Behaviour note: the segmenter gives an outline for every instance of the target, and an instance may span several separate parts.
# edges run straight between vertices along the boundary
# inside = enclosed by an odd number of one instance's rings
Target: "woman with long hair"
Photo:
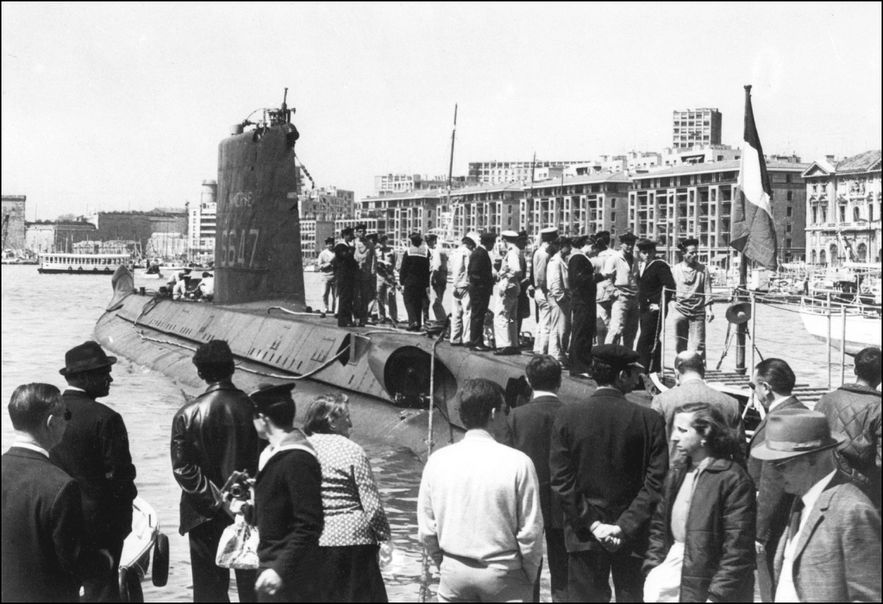
[[[329,393],[316,398],[308,408],[303,428],[318,455],[322,472],[322,500],[324,516],[324,528],[319,541],[320,561],[319,588],[323,594],[321,600],[332,602],[388,602],[387,595],[379,567],[378,556],[380,542],[390,543],[390,529],[367,456],[363,448],[349,439],[352,423],[350,418],[348,397],[341,393]]]
[[[753,599],[755,552],[754,544],[756,505],[754,484],[740,463],[741,449],[736,432],[729,428],[719,410],[705,403],[692,403],[676,409],[671,437],[678,453],[666,479],[664,494],[651,522],[650,545],[644,565],[646,576],[643,600],[662,602],[749,601]]]

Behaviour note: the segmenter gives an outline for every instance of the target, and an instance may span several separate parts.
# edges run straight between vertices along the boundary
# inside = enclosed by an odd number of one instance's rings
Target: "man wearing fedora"
[[[757,503],[756,544],[758,579],[758,587],[762,601],[771,603],[774,594],[773,581],[773,557],[780,538],[788,523],[788,511],[794,498],[783,489],[781,475],[771,463],[752,456],[748,460],[748,471],[758,491]],[[777,358],[767,358],[756,365],[750,386],[756,399],[766,411],[766,415],[757,428],[749,443],[749,452],[766,440],[766,428],[771,418],[788,409],[808,409],[796,398],[791,395],[796,379],[789,365],[784,360]]]
[[[784,489],[795,498],[790,510],[788,526],[779,543],[775,556],[775,602],[822,601],[879,602],[881,598],[881,527],[880,516],[867,496],[838,469],[832,451],[846,439],[841,433],[832,434],[824,414],[803,409],[787,409],[769,418],[765,440],[750,451],[752,457],[775,465],[780,473]]]
[[[72,414],[61,442],[50,452],[51,459],[77,481],[81,490],[84,521],[87,537],[87,546],[97,550],[106,549],[113,559],[113,567],[110,571],[84,580],[85,601],[118,601],[120,597],[118,582],[118,569],[124,540],[131,531],[132,519],[132,502],[138,493],[134,483],[136,472],[130,453],[127,430],[121,414],[96,400],[107,396],[112,382],[111,368],[118,358],[106,354],[97,342],[88,341],[69,350],[65,356],[65,367],[60,370],[69,385],[62,395],[62,402]]]
[[[234,521],[221,492],[222,487],[234,471],[246,471],[251,478],[256,475],[260,443],[253,422],[253,407],[247,396],[232,383],[232,376],[235,370],[233,353],[225,340],[211,340],[198,347],[193,358],[199,377],[207,383],[206,391],[179,409],[172,420],[171,459],[173,474],[182,491],[180,502],[180,534],[189,536],[194,602],[228,602],[230,570],[216,566],[215,556],[222,533]],[[235,570],[240,602],[255,601],[254,584],[256,576],[254,570]]]

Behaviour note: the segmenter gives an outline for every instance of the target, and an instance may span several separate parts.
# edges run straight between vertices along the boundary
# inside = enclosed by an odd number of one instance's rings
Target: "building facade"
[[[82,221],[39,221],[27,224],[25,240],[25,247],[35,253],[74,253],[76,246],[82,242],[97,240],[97,227],[90,222]]]
[[[722,116],[718,108],[699,108],[673,112],[672,143],[674,149],[689,149],[696,145],[703,146],[721,144],[721,132]]]
[[[577,164],[587,164],[592,163],[587,161],[527,161],[501,161],[469,162],[467,181],[476,184],[502,184],[507,183],[530,182],[532,171],[538,168],[563,168]]]
[[[829,265],[839,265],[846,261],[859,262],[880,262],[882,237],[881,232],[881,150],[872,150],[835,162],[832,156],[812,163],[803,174],[806,188],[806,222],[807,260],[810,264]]]
[[[214,257],[215,245],[217,230],[217,196],[218,186],[216,180],[203,180],[198,204],[188,205],[187,253],[195,258]]]
[[[447,188],[447,176],[432,176],[417,174],[388,174],[386,175],[375,176],[375,192],[377,196],[406,193],[412,191]],[[452,176],[451,181],[452,188],[458,188],[467,185],[467,176]]]
[[[687,237],[699,238],[700,258],[702,262],[723,265],[735,252],[729,245],[733,237],[734,202],[737,198],[737,183],[740,166],[739,160],[709,163],[689,164],[633,176],[631,189],[628,194],[628,228],[637,236],[658,241],[659,251],[671,262],[677,260],[676,251],[677,243]],[[773,191],[771,206],[776,227],[780,263],[805,259],[806,189],[802,175],[809,165],[800,163],[768,162],[767,167]]]
[[[331,221],[355,217],[355,195],[353,191],[345,190],[331,186],[306,190],[299,195],[299,216],[301,220]]]
[[[25,223],[26,195],[2,195],[2,249],[22,250],[26,248],[26,227]]]

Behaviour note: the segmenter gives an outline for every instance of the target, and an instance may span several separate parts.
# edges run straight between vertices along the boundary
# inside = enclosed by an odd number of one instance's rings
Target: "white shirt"
[[[451,267],[451,272],[453,277],[452,286],[455,288],[463,288],[468,286],[468,275],[467,271],[468,265],[468,260],[471,253],[468,247],[465,244],[458,247],[452,254],[450,259]]]
[[[556,253],[549,261],[547,268],[547,282],[548,292],[550,296],[559,302],[564,299],[569,290],[568,283],[568,269],[567,260],[561,258],[560,253]]]
[[[781,571],[775,595],[774,602],[800,602],[793,580],[793,564],[796,545],[814,506],[824,489],[836,474],[836,469],[824,477],[812,486],[801,498],[804,505],[798,530],[795,535],[787,535]]]
[[[484,429],[467,430],[462,441],[442,448],[431,455],[424,469],[418,496],[418,526],[420,538],[435,562],[439,565],[444,554],[471,559],[485,566],[510,570],[522,569],[531,578],[536,576],[543,553],[543,520],[540,506],[538,480],[532,461],[522,452],[499,443]]]
[[[30,440],[26,440],[24,436],[16,436],[12,446],[26,449],[34,451],[41,454],[47,458],[49,458],[49,454],[47,450]]]

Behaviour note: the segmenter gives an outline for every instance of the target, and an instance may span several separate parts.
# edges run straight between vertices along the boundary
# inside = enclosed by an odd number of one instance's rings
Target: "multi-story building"
[[[2,249],[8,249],[21,250],[26,247],[25,236],[26,232],[25,219],[26,195],[2,195]]]
[[[494,184],[524,182],[530,182],[532,170],[537,168],[558,167],[565,167],[576,164],[587,164],[592,163],[585,161],[501,161],[469,162],[467,182],[481,184]]]
[[[721,130],[722,116],[717,108],[699,108],[673,112],[672,146],[676,149],[689,149],[696,145],[704,146],[709,145],[719,145],[721,141]]]
[[[659,249],[670,261],[674,261],[677,242],[689,236],[700,240],[700,259],[704,262],[720,263],[731,257],[733,250],[728,246],[733,237],[734,203],[737,198],[737,183],[740,166],[739,160],[707,163],[688,164],[633,176],[631,189],[628,194],[628,229],[638,236],[656,240],[659,244]],[[771,206],[776,227],[780,262],[801,260],[805,255],[805,207],[806,191],[802,175],[809,165],[796,163],[768,162],[767,167],[773,191]]]
[[[199,202],[188,206],[188,217],[187,246],[190,257],[203,259],[214,257],[217,228],[217,197],[218,185],[215,180],[203,180]]]
[[[603,230],[620,231],[625,230],[629,180],[625,174],[594,174],[585,176],[556,178],[532,183],[505,183],[468,186],[457,190],[449,199],[444,191],[418,191],[401,194],[365,198],[359,202],[361,217],[372,216],[376,218],[378,231],[388,233],[397,244],[402,245],[410,232],[435,233],[444,240],[456,241],[468,231],[483,231],[524,230],[535,237],[543,227],[556,226],[564,233],[573,234]]]
[[[880,262],[881,253],[881,150],[872,150],[835,162],[833,156],[813,162],[803,173],[806,185],[806,236],[809,263],[824,265],[836,265],[845,261],[868,262]]]
[[[375,194],[379,196],[391,194],[398,194],[413,191],[447,188],[447,176],[432,176],[417,174],[388,174],[386,175],[375,176]],[[451,181],[452,188],[458,188],[467,185],[467,176],[452,176]]]
[[[626,231],[627,225],[628,192],[632,181],[624,172],[613,174],[592,174],[534,183],[532,187],[522,187],[519,203],[518,228],[525,230],[533,237],[543,228],[556,227],[562,234],[573,235],[607,230],[614,234]]]
[[[353,218],[355,214],[355,195],[353,191],[345,190],[332,186],[309,189],[301,193],[299,197],[299,216],[301,220],[332,221],[342,219]]]
[[[35,253],[45,253],[54,252],[73,253],[78,243],[100,239],[97,237],[98,231],[93,223],[83,220],[76,221],[40,221],[27,224],[25,240],[25,247]]]
[[[679,148],[666,148],[660,156],[659,167],[671,167],[685,164],[706,163],[737,160],[741,159],[741,149],[721,144],[711,144],[701,145],[697,144],[691,147]]]

